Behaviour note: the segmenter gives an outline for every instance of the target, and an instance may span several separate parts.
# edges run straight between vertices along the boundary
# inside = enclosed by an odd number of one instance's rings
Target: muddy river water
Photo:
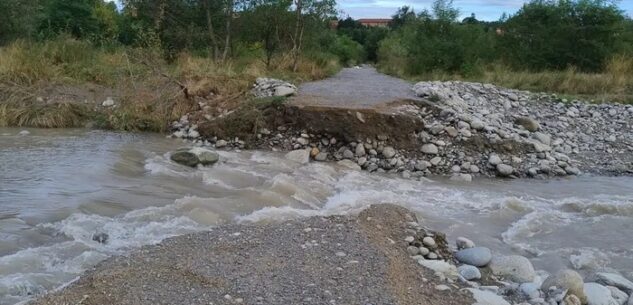
[[[527,255],[537,268],[552,272],[564,266],[577,268],[584,274],[598,269],[616,270],[629,277],[633,275],[633,178],[584,176],[571,179],[542,181],[477,179],[471,184],[456,183],[440,178],[421,181],[403,180],[396,176],[372,174],[346,169],[327,163],[296,164],[284,158],[282,153],[256,151],[230,152],[220,151],[221,161],[211,168],[191,169],[170,162],[167,153],[185,144],[159,135],[104,132],[79,129],[51,130],[29,129],[28,134],[20,129],[0,128],[0,304],[16,304],[73,280],[85,270],[112,255],[123,254],[140,246],[157,243],[168,237],[208,229],[226,222],[275,221],[306,216],[354,213],[369,205],[379,203],[394,203],[413,209],[426,226],[447,233],[452,241],[456,236],[465,236],[498,252]],[[93,241],[93,235],[105,232],[109,237],[105,244]]]

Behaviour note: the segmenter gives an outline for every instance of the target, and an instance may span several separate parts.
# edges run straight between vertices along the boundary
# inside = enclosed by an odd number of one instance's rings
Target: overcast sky
[[[381,18],[390,17],[400,7],[406,5],[413,7],[417,13],[425,8],[429,8],[433,0],[407,0],[403,1],[393,0],[338,0],[339,8],[344,14],[356,19],[361,18]],[[509,14],[515,13],[522,5],[526,1],[522,0],[454,0],[454,5],[461,10],[462,17],[470,16],[471,13],[475,13],[478,19],[490,21],[497,20],[505,12]],[[633,16],[633,0],[621,0],[620,7],[627,12],[629,16]]]

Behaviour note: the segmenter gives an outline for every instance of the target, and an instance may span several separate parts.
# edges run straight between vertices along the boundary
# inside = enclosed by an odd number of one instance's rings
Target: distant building
[[[392,19],[379,19],[376,18],[372,19],[360,19],[357,21],[363,25],[363,26],[374,27],[387,27],[391,23]]]

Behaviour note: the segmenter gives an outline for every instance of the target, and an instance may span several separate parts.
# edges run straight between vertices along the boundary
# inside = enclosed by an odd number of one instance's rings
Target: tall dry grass
[[[169,123],[197,107],[196,98],[212,99],[223,107],[236,107],[257,77],[276,77],[298,82],[326,77],[338,70],[338,62],[330,57],[307,56],[301,60],[297,71],[291,71],[292,61],[289,55],[280,55],[268,69],[261,58],[245,57],[219,62],[185,53],[177,57],[175,61],[168,63],[162,58],[160,50],[121,47],[99,48],[87,42],[65,37],[42,42],[18,41],[0,49],[0,125],[44,127],[83,127],[87,121],[93,121],[100,127],[120,130],[165,131]],[[85,96],[69,97],[65,95],[53,102],[41,102],[55,93],[55,87],[74,87],[79,93],[84,89],[89,91],[94,83],[117,96],[117,107],[106,109],[99,107],[101,101],[85,102]]]

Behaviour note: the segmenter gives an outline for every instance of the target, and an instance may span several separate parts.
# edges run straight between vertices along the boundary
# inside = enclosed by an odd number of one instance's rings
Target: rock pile
[[[249,147],[284,151],[307,150],[311,159],[317,161],[344,161],[348,167],[353,163],[367,171],[397,173],[403,177],[415,179],[431,175],[448,175],[454,181],[468,182],[478,175],[510,178],[521,177],[539,178],[576,175],[586,172],[602,174],[633,174],[633,107],[619,104],[589,104],[576,101],[568,102],[554,96],[502,88],[487,84],[460,82],[420,82],[412,88],[424,101],[399,106],[395,109],[398,115],[415,116],[424,122],[424,128],[407,137],[417,149],[401,150],[388,135],[398,131],[389,130],[379,136],[348,141],[330,134],[319,134],[285,125],[261,127],[257,132],[257,139]],[[201,139],[195,123],[185,116],[172,124],[174,137],[190,139],[199,145],[213,145],[217,148],[242,149],[248,144],[239,138],[221,139],[215,138]],[[258,79],[254,95],[271,96],[278,87],[295,88],[290,84],[270,79]],[[373,123],[361,117],[357,119],[367,125]]]
[[[606,171],[618,174],[633,172],[633,160],[630,156],[633,151],[633,106],[618,104],[595,104],[559,99],[555,96],[502,88],[487,84],[460,82],[419,82],[413,88],[415,94],[433,104],[435,111],[420,114],[427,122],[430,128],[418,135],[428,142],[441,141],[446,144],[443,154],[456,163],[468,161],[458,155],[463,154],[481,167],[490,169],[501,176],[554,176],[577,175],[583,170],[595,172],[597,164]],[[468,149],[468,143],[479,142],[485,148],[479,151]]]
[[[582,276],[575,271],[567,269],[561,270],[549,276],[546,271],[535,271],[531,263],[527,258],[517,255],[505,256],[494,254],[490,249],[483,247],[478,247],[469,239],[462,237],[457,239],[455,252],[441,255],[420,255],[418,246],[425,246],[416,238],[410,236],[405,239],[405,245],[412,259],[416,260],[420,265],[433,270],[440,279],[452,283],[456,280],[472,287],[471,291],[478,304],[490,304],[549,305],[633,305],[633,282],[615,273],[598,272],[584,280]],[[415,223],[409,223],[410,227],[407,231],[414,230],[419,230],[419,225]]]
[[[298,89],[292,84],[281,80],[270,78],[257,78],[256,82],[251,92],[254,96],[259,98],[276,96],[279,97],[284,97],[294,95]]]

